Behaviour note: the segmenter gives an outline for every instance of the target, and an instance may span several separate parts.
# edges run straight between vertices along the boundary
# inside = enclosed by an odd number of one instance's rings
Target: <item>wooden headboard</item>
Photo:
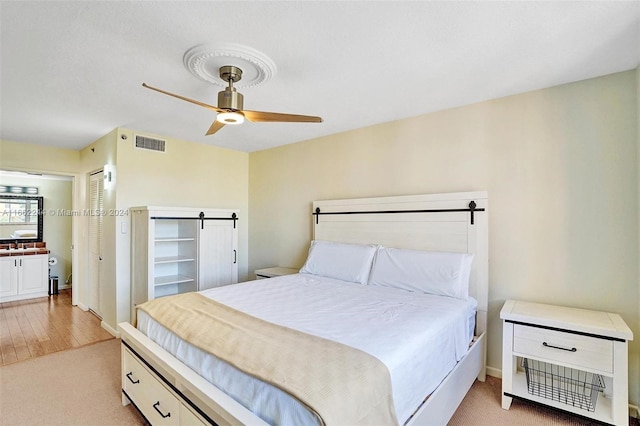
[[[488,301],[488,199],[487,192],[477,192],[452,193],[317,201],[313,202],[314,228],[314,239],[359,244],[377,244],[389,247],[437,251],[474,253],[470,282],[469,294],[478,301],[478,310],[476,323],[476,335],[486,332]]]

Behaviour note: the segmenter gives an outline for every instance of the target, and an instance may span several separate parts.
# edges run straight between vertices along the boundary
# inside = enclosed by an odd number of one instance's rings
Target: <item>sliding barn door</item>
[[[220,220],[205,220],[198,224],[200,228],[199,239],[199,260],[198,289],[203,290],[208,288],[237,283],[238,279],[237,229],[234,228],[234,221]]]

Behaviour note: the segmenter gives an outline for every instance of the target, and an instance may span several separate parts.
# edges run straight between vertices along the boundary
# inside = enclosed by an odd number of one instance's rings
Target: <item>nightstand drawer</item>
[[[513,335],[513,351],[522,356],[528,356],[542,359],[552,362],[571,365],[577,368],[583,368],[609,373],[613,373],[613,342],[610,340],[535,327],[515,324]]]

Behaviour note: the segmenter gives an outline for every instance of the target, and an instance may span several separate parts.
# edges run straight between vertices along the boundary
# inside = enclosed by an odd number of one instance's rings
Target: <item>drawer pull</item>
[[[131,376],[132,376],[133,372],[130,372],[126,374],[126,377],[134,384],[136,384],[140,382],[140,380],[139,379],[134,381]]]
[[[161,418],[166,418],[171,416],[171,413],[169,412],[166,414],[162,413],[158,407],[160,405],[160,401],[157,401],[154,405],[153,403],[153,408],[163,417]]]
[[[575,352],[578,350],[574,347],[570,348],[571,349],[558,346],[548,344],[547,342],[542,342],[543,346],[547,347],[552,348],[563,350],[571,352]]]

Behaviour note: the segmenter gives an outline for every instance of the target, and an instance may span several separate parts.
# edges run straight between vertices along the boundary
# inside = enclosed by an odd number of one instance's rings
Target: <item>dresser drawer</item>
[[[557,363],[569,365],[579,368],[609,373],[613,373],[613,342],[610,340],[524,325],[515,324],[513,330],[513,351],[522,356],[529,356]]]
[[[123,363],[123,389],[131,400],[152,425],[180,425],[180,408],[181,404],[177,397],[168,390],[135,356],[127,350],[124,350]]]

